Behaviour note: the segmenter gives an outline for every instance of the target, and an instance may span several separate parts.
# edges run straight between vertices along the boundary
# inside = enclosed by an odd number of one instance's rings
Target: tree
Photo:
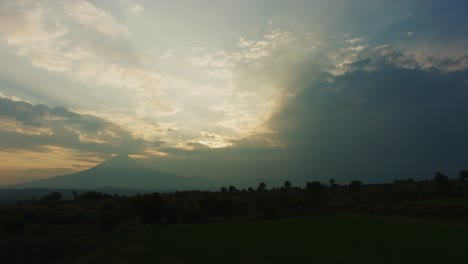
[[[314,208],[322,205],[326,202],[326,199],[325,186],[323,185],[318,181],[314,181],[312,182],[307,182],[306,185],[306,189],[308,201],[309,206]]]
[[[229,192],[233,192],[237,191],[237,190],[234,186],[230,185],[232,186],[229,186]]]
[[[222,193],[225,193],[229,190],[225,187],[221,187],[220,190]]]
[[[43,202],[49,206],[50,207],[56,207],[57,203],[59,203],[62,198],[62,194],[59,192],[53,192],[41,198],[41,202]]]
[[[168,220],[170,217],[172,212],[167,202],[163,197],[156,193],[151,194],[145,194],[142,196],[136,197],[132,202],[132,208],[137,216],[140,217],[141,223],[144,225],[148,224],[161,223],[164,219]],[[108,219],[103,219],[106,221]]]
[[[353,180],[349,185],[349,189],[353,192],[357,203],[360,203],[361,197],[361,190],[363,186],[362,182],[357,180]]]
[[[314,182],[307,182],[306,185],[306,190],[309,192],[315,193],[319,193],[322,189],[322,187],[323,187],[321,183],[317,181],[312,181]]]
[[[258,191],[265,191],[267,190],[266,183],[262,182],[261,182],[258,187],[257,190]]]
[[[334,180],[333,178],[329,180],[329,185],[331,189],[335,189],[336,187],[336,183],[335,178]]]
[[[290,181],[285,181],[284,183],[284,187],[287,191],[288,190],[290,189],[292,185],[291,185]]]
[[[449,178],[445,175],[441,173],[437,172],[435,176],[434,175],[434,180],[436,184],[439,189],[446,189],[450,187],[451,186],[451,182]]]
[[[248,187],[248,192],[253,192],[255,190],[251,187]]]
[[[357,192],[361,190],[363,185],[361,181],[355,180],[353,180],[350,184],[349,186],[350,190],[355,191],[353,192]]]
[[[77,196],[78,201],[79,200],[92,201],[106,199],[112,198],[112,196],[108,194],[101,193],[101,192],[92,191],[88,191],[86,192],[81,194]]]
[[[464,183],[468,181],[468,170],[463,170],[465,171],[461,171],[459,174],[459,177],[460,181]]]

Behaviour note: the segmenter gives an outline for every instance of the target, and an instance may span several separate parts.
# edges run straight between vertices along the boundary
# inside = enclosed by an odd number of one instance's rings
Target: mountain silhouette
[[[43,188],[66,189],[98,189],[107,188],[158,191],[191,190],[195,189],[204,190],[215,188],[219,184],[205,179],[179,176],[166,172],[143,166],[137,161],[125,155],[120,154],[92,168],[80,172],[22,183],[3,187],[6,188]]]
[[[127,155],[122,154],[118,154],[110,159],[94,167],[95,168],[105,169],[120,168],[142,168],[142,165],[135,160],[131,158]]]

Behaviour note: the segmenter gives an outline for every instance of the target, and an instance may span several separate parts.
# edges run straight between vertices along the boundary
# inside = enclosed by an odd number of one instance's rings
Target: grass
[[[468,230],[466,226],[455,225],[412,219],[385,217],[340,215],[319,216],[272,220],[231,223],[168,226],[164,225],[150,226],[137,234],[100,251],[86,259],[82,263],[200,263],[370,263],[435,263],[439,264],[464,263],[468,260]]]
[[[463,197],[459,198],[445,198],[433,199],[416,201],[406,202],[405,204],[409,205],[413,205],[423,207],[427,207],[448,206],[459,206],[468,208],[468,197]]]

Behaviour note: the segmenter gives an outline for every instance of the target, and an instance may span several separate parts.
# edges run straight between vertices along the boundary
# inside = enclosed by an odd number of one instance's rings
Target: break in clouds
[[[5,62],[0,67],[0,147],[3,175],[13,175],[0,180],[11,183],[20,177],[42,177],[58,171],[76,171],[93,165],[117,153],[132,154],[155,166],[181,175],[213,178],[223,181],[288,178],[325,180],[332,177],[344,181],[355,179],[376,182],[406,177],[427,178],[436,170],[452,174],[461,169],[468,158],[467,148],[468,86],[467,74],[468,60],[466,42],[460,29],[466,24],[458,12],[447,15],[417,11],[418,3],[406,6],[389,5],[385,11],[378,9],[372,11],[382,17],[370,24],[365,13],[360,16],[345,14],[319,6],[331,15],[316,14],[313,18],[281,5],[283,14],[298,13],[296,18],[260,17],[248,22],[237,21],[222,12],[248,10],[248,4],[241,1],[234,7],[219,6],[219,15],[209,11],[204,17],[223,20],[228,31],[217,30],[215,24],[200,20],[194,24],[188,18],[172,21],[157,15],[158,8],[186,14],[191,5],[175,10],[173,5],[125,1],[117,3],[80,1],[59,2],[4,1],[0,5],[0,55]],[[154,25],[151,32],[141,31],[148,23]],[[44,160],[54,161],[46,166]],[[326,22],[334,16],[334,23]]]

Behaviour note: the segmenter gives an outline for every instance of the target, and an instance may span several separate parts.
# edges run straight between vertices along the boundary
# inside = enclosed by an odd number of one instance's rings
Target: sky
[[[49,1],[5,0],[0,2],[0,160],[0,186],[74,172],[89,168],[119,153],[126,154],[145,163],[180,175],[201,177],[234,182],[281,179],[291,179],[299,185],[304,181],[336,179],[341,184],[356,179],[369,183],[390,181],[399,178],[430,179],[437,170],[455,178],[459,170],[468,169],[468,19],[465,15],[468,5],[464,0],[434,1],[332,0],[328,1],[300,0],[184,0]]]

